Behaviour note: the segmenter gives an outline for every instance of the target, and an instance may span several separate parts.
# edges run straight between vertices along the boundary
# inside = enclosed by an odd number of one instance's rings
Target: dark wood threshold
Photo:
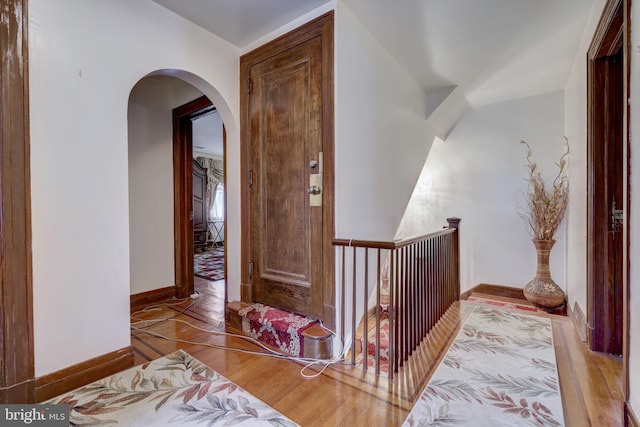
[[[131,313],[138,311],[150,305],[158,304],[168,302],[174,302],[178,301],[175,297],[176,293],[176,289],[174,286],[170,286],[136,294],[130,295],[130,307]]]
[[[491,284],[482,283],[464,292],[460,296],[460,300],[466,300],[473,293],[479,293],[496,296],[499,296],[517,299],[526,300],[522,289],[518,288]]]
[[[517,288],[499,285],[487,284],[482,283],[467,291],[461,294],[460,299],[463,300],[467,300],[472,296],[483,297],[504,302],[510,302],[521,305],[525,305],[536,308],[541,311],[556,315],[567,316],[567,305],[565,301],[560,307],[550,308],[538,306],[530,302],[525,298],[523,290],[521,288]]]
[[[242,317],[237,313],[242,309],[248,306],[249,304],[245,302],[236,301],[232,301],[227,304],[225,310],[225,319],[227,328],[232,328],[237,331],[241,333],[242,331]]]
[[[124,348],[90,359],[80,363],[46,375],[36,379],[35,390],[36,402],[42,402],[100,379],[134,366],[134,360],[133,347],[129,346]]]

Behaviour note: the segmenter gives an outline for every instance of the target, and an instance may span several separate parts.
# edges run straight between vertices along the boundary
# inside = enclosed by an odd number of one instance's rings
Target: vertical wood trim
[[[626,197],[625,216],[623,226],[623,354],[623,390],[625,401],[629,400],[630,391],[629,384],[630,373],[629,369],[630,347],[630,280],[630,267],[629,250],[630,238],[629,234],[631,214],[631,204],[629,186],[629,179],[631,172],[629,159],[631,150],[630,144],[631,140],[629,121],[630,115],[630,106],[628,100],[630,100],[631,44],[631,14],[632,0],[623,0],[624,22],[623,44],[624,72],[624,83],[625,105],[623,122],[624,148],[624,168],[626,175],[623,180],[623,193]],[[636,426],[640,427],[636,419]]]
[[[212,103],[205,95],[193,101],[173,109],[173,168],[174,190],[174,239],[175,243],[174,250],[176,298],[188,298],[194,291],[194,268],[193,259],[194,245],[193,222],[190,216],[192,209],[193,188],[192,165],[193,158],[192,145],[192,118],[203,109],[212,107]]]
[[[241,223],[240,248],[240,271],[241,301],[247,303],[252,303],[252,280],[249,279],[248,265],[250,261],[251,245],[250,213],[252,208],[249,187],[249,169],[250,153],[249,130],[250,126],[249,121],[250,120],[247,81],[250,77],[250,66],[240,58],[240,82],[239,86],[240,98],[240,184],[240,201],[241,205],[240,218]]]
[[[223,265],[225,279],[224,292],[224,305],[226,308],[228,301],[228,283],[229,283],[227,270],[228,250],[228,237],[227,204],[228,198],[227,175],[227,135],[226,128],[223,123],[222,132],[223,130],[223,174],[224,184],[224,219],[223,230],[224,236],[223,240],[224,248],[224,267]]]
[[[174,243],[175,283],[176,298],[185,298],[190,295],[189,288],[190,279],[189,268],[189,255],[193,250],[193,230],[190,218],[190,204],[188,200],[192,193],[192,178],[189,165],[190,159],[186,152],[188,148],[185,139],[190,139],[191,127],[190,121],[185,121],[179,113],[174,110],[173,115],[173,150],[174,206]],[[189,124],[188,135],[184,127]]]
[[[2,0],[0,35],[1,64],[0,75],[1,86],[0,111],[0,302],[2,308],[0,312],[0,403],[15,403],[34,402],[35,395],[31,240],[29,113],[29,103],[27,13],[27,0]]]
[[[640,427],[640,422],[638,418],[632,409],[627,401],[624,405],[624,420],[625,424],[624,425],[628,427]]]
[[[323,141],[324,164],[323,169],[323,185],[324,189],[323,202],[323,287],[322,291],[323,313],[323,319],[326,326],[334,331],[336,327],[335,259],[332,240],[335,236],[334,227],[334,178],[335,173],[334,164],[334,138],[335,134],[334,121],[334,21],[333,11],[323,18],[327,21],[323,26],[322,34],[323,52]]]

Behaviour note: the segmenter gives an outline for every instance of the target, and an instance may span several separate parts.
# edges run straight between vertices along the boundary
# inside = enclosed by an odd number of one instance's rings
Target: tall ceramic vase
[[[525,285],[523,291],[527,300],[537,305],[548,308],[558,307],[564,303],[565,299],[564,291],[555,283],[551,277],[549,265],[549,258],[551,250],[556,240],[538,240],[534,239],[533,242],[536,248],[537,254],[537,270],[535,278]]]

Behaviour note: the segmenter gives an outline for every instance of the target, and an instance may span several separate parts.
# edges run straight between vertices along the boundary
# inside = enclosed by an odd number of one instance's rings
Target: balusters
[[[388,279],[388,320],[389,361],[388,378],[392,379],[394,375],[405,363],[453,302],[459,298],[459,218],[449,218],[449,229],[420,237],[397,242],[381,242],[340,239],[333,240],[339,258],[341,271],[336,277],[340,280],[341,314],[340,324],[342,341],[351,334],[351,363],[356,364],[357,307],[361,307],[362,316],[362,356],[363,370],[368,370],[369,357],[375,357],[375,375],[381,374],[381,355],[382,299],[381,288]],[[369,319],[369,300],[375,303],[375,319]],[[370,344],[375,346],[375,354],[369,355],[367,351]],[[350,267],[350,280],[347,284],[347,274]],[[348,257],[346,247],[352,247]],[[368,334],[370,327],[374,329],[374,333]],[[349,306],[351,313],[346,313]]]

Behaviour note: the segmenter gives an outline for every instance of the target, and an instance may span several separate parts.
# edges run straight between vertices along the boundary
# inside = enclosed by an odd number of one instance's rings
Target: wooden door
[[[201,166],[197,161],[193,160],[192,165],[193,191],[192,207],[193,217],[194,249],[201,249],[206,245],[207,231],[207,213],[206,198],[207,180],[206,169]]]
[[[245,240],[247,261],[246,277],[249,282],[251,300],[319,318],[329,318],[329,324],[333,323],[333,290],[323,285],[333,270],[331,241],[332,235],[332,93],[332,86],[326,77],[332,70],[332,61],[327,56],[327,23],[333,24],[331,15],[302,28],[241,59],[241,69],[247,85],[243,108],[245,116],[243,144],[246,152],[247,179],[243,210],[247,209]]]
[[[622,47],[616,54],[608,58],[610,71],[613,75],[611,79],[611,95],[612,105],[608,106],[614,125],[610,132],[610,136],[605,140],[605,155],[607,207],[610,214],[607,217],[608,231],[607,235],[608,253],[608,277],[605,285],[607,294],[608,316],[606,323],[611,330],[607,352],[618,355],[622,355],[623,339],[623,279],[623,235],[622,231],[624,215],[623,168],[623,145],[624,141],[623,122],[624,109],[626,109],[623,92],[623,79],[624,73]]]

